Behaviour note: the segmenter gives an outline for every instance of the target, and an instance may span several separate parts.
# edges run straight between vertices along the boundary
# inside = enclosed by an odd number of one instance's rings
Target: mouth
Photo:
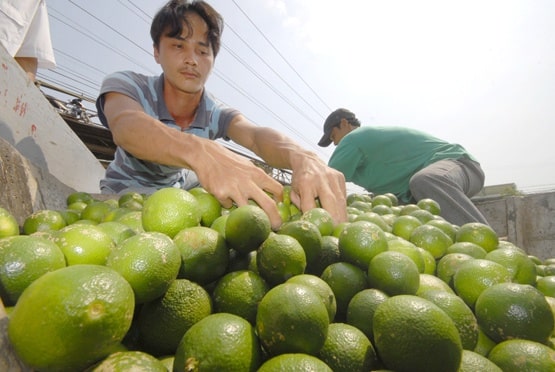
[[[199,78],[200,75],[197,72],[188,70],[181,70],[180,73],[183,76],[188,79],[195,79]]]

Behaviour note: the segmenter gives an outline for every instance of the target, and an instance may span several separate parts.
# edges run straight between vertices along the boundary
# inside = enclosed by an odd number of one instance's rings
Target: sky
[[[218,98],[236,108],[257,125],[270,126],[286,134],[327,161],[335,146],[317,147],[324,120],[331,111],[343,106],[354,112],[364,125],[412,127],[463,146],[480,161],[486,175],[486,186],[513,183],[523,192],[555,190],[555,24],[552,20],[555,10],[555,2],[551,0],[471,0],[463,1],[441,0],[208,0],[210,4],[223,15],[225,23],[221,50],[206,88]],[[149,35],[151,18],[166,1],[150,0],[46,0],[49,11],[51,34],[58,65],[55,70],[39,70],[38,78],[95,99],[103,77],[113,71],[132,70],[149,75],[159,75],[161,70],[152,57],[152,42]]]

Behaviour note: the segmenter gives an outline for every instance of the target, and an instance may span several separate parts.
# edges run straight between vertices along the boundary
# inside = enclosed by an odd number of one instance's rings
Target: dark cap
[[[322,147],[326,147],[330,145],[332,141],[331,142],[330,136],[333,128],[339,125],[342,119],[346,119],[349,121],[356,118],[355,114],[348,110],[343,108],[339,108],[330,114],[325,121],[323,128],[324,133],[322,137],[318,143],[318,145]]]

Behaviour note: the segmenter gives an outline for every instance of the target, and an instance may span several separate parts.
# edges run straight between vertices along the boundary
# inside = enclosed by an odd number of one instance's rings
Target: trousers
[[[470,198],[478,193],[483,187],[485,178],[483,170],[478,162],[465,158],[458,159],[444,159],[433,163],[414,174],[409,181],[410,192],[416,201],[429,197],[439,203],[442,217],[451,223],[460,226],[469,222],[478,222],[490,225],[484,216],[475,205]]]

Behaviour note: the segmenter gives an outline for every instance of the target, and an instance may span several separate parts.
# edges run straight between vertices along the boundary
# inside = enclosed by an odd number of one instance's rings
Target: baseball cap
[[[356,118],[355,114],[348,110],[344,108],[339,108],[330,114],[325,121],[323,128],[324,133],[319,142],[318,141],[318,145],[322,147],[326,147],[330,145],[332,141],[331,142],[330,136],[333,128],[339,125],[342,119],[346,119],[348,120]]]

